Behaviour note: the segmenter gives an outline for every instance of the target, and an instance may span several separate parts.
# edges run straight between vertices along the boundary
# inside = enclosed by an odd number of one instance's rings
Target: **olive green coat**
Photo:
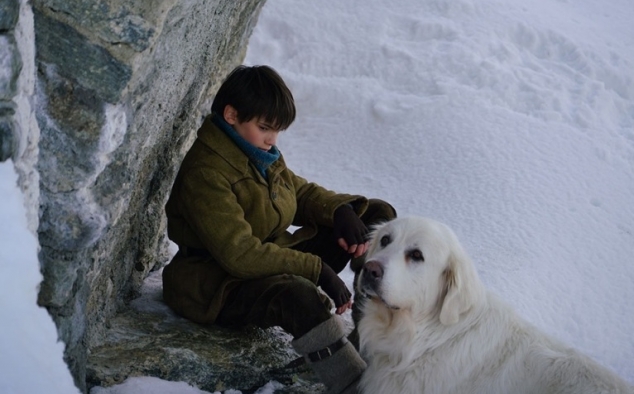
[[[268,168],[268,180],[264,179],[236,144],[207,117],[198,132],[198,137],[183,161],[166,207],[169,238],[183,249],[188,248],[207,249],[211,257],[176,255],[163,272],[164,298],[167,304],[179,314],[199,323],[212,323],[221,309],[228,292],[237,281],[261,278],[281,274],[291,274],[305,277],[316,284],[321,268],[320,257],[288,248],[314,236],[318,225],[332,226],[334,210],[345,203],[353,203],[360,215],[367,207],[367,200],[361,196],[334,193],[295,174],[286,167],[282,156]],[[292,225],[301,227],[292,234],[286,230]]]

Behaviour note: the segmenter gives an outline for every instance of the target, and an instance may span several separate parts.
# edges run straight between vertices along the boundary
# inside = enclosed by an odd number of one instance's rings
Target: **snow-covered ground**
[[[57,341],[58,337],[56,327],[47,311],[37,306],[37,289],[42,279],[39,269],[37,254],[38,245],[35,236],[27,230],[27,218],[23,202],[23,197],[16,185],[17,178],[12,161],[0,163],[0,214],[3,224],[0,228],[0,393],[12,394],[47,393],[64,394],[79,393],[67,367],[62,358],[64,347],[63,343]]]
[[[267,0],[250,43],[245,64],[269,64],[279,71],[294,93],[298,109],[298,120],[277,140],[289,166],[299,174],[330,189],[386,199],[403,215],[424,215],[443,221],[453,228],[472,257],[487,287],[507,300],[529,321],[606,365],[634,385],[634,175],[634,23],[634,4],[629,0],[537,0],[533,1],[491,0],[315,1]],[[52,382],[68,382],[70,378],[61,361],[61,346],[50,339],[52,324],[35,305],[38,268],[33,240],[20,244],[32,247],[10,248],[23,224],[14,177],[3,163],[0,167],[3,201],[2,258],[0,268],[0,392],[36,393],[39,386],[49,392],[69,393],[65,389],[53,390]],[[183,386],[150,378],[134,378],[111,389],[94,389],[92,394],[169,393],[181,390]],[[6,320],[13,319],[20,328],[11,329]],[[274,392],[273,383],[261,392]]]

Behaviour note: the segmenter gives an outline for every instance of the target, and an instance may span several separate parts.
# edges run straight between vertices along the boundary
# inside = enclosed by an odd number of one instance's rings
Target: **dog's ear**
[[[482,292],[475,268],[462,248],[459,247],[452,252],[449,258],[449,265],[443,273],[443,279],[445,283],[444,299],[442,301],[440,313],[440,322],[444,325],[451,325],[457,323],[460,315],[470,309],[482,296]]]

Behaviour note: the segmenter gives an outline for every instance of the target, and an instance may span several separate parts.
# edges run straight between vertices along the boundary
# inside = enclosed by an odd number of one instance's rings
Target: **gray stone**
[[[306,365],[291,368],[286,365],[298,357],[290,345],[291,337],[278,328],[262,329],[251,327],[237,330],[195,324],[177,316],[162,302],[160,271],[149,276],[142,291],[142,296],[132,302],[131,306],[111,320],[103,344],[91,349],[88,359],[87,373],[88,387],[99,386],[103,387],[120,383],[131,376],[153,376],[172,381],[183,381],[210,392],[238,389],[245,393],[251,393],[273,379],[286,386],[277,393],[319,393],[325,390]]]
[[[3,162],[11,158],[15,152],[17,141],[16,137],[18,125],[9,117],[4,116],[0,116],[0,162]]]
[[[11,101],[1,101],[0,99],[0,117],[13,117],[15,114],[15,104]]]
[[[34,8],[35,38],[38,63],[54,64],[60,75],[75,81],[84,88],[94,90],[94,94],[103,100],[113,103],[119,101],[121,93],[131,78],[132,71],[130,65],[122,63],[110,54],[107,49],[90,42],[74,28],[58,21]]]
[[[42,186],[50,192],[65,194],[84,188],[91,184],[102,166],[101,150],[99,144],[105,121],[104,102],[98,98],[94,92],[63,78],[49,66],[39,72],[47,76],[39,86],[45,90],[40,92],[40,100],[46,103],[47,112],[36,113],[40,127],[40,155],[38,167],[41,175]],[[64,200],[68,196],[62,196],[57,200]],[[69,204],[77,210],[77,204]]]
[[[20,133],[20,126],[13,119],[15,112],[15,103],[8,101],[0,101],[0,163],[9,159],[15,154],[17,148],[18,140]]]
[[[105,349],[110,340],[109,325],[125,320],[127,305],[138,293],[147,275],[164,265],[169,259],[164,206],[182,157],[191,144],[213,94],[226,74],[243,60],[247,43],[263,1],[236,2],[227,0],[195,1],[158,0],[33,0],[37,76],[35,104],[39,134],[37,170],[39,174],[39,220],[40,261],[44,278],[37,302],[48,309],[66,346],[65,357],[79,389],[86,391],[86,361],[95,349]],[[185,351],[177,351],[178,355],[191,355]]]
[[[80,0],[46,0],[39,2],[42,6],[50,9],[54,12],[61,15],[61,19],[83,31],[101,41],[112,44],[130,46],[135,52],[141,52],[149,47],[151,40],[156,34],[156,25],[162,11],[165,12],[165,5],[158,2],[154,4],[158,9],[153,8],[151,4],[141,1],[117,0],[106,0],[87,2]]]
[[[11,35],[0,35],[0,100],[10,100],[16,95],[17,79],[22,67],[20,55],[17,49],[14,37]]]
[[[0,32],[11,30],[14,28],[17,22],[19,13],[19,0],[0,0]]]
[[[183,381],[210,392],[223,391],[230,388],[250,393],[272,380],[291,386],[300,376],[308,374],[305,369],[284,369],[285,365],[298,356],[291,353],[288,341],[283,332],[275,329],[263,330],[252,327],[241,330],[236,330],[199,326],[185,320],[168,322],[150,314],[130,310],[116,316],[110,323],[111,327],[105,344],[92,349],[88,358],[87,379],[89,385],[108,386],[122,382],[130,376],[152,376],[171,381]]]

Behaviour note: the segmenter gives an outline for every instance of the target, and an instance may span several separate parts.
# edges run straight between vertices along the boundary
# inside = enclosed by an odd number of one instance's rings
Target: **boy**
[[[275,145],[278,134],[294,121],[296,112],[292,94],[278,74],[267,66],[238,66],[223,83],[212,103],[212,114],[206,118],[198,132],[198,137],[185,157],[166,206],[169,236],[180,248],[163,273],[163,289],[165,302],[179,314],[198,323],[232,327],[253,324],[263,328],[280,326],[294,337],[292,345],[307,361],[331,393],[355,393],[357,380],[366,366],[351,343],[347,342],[340,315],[352,306],[351,294],[337,274],[352,257],[358,270],[367,247],[367,226],[394,218],[396,214],[391,205],[379,200],[369,200],[362,196],[335,193],[299,177],[286,167],[283,157]],[[292,225],[300,227],[293,234],[286,230]],[[337,314],[331,314],[332,304],[333,300]]]

